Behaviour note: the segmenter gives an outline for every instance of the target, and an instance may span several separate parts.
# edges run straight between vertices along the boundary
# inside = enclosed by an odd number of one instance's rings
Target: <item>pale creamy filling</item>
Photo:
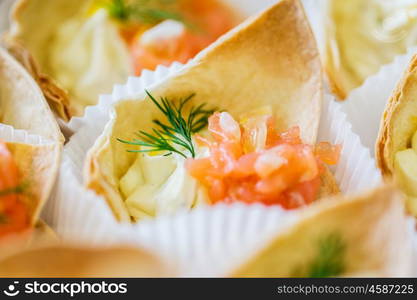
[[[171,215],[180,210],[188,210],[197,205],[206,204],[206,198],[204,192],[197,185],[196,180],[189,175],[185,167],[185,163],[186,159],[180,155],[175,153],[169,156],[147,154],[143,153],[138,153],[136,159],[120,181],[119,188],[122,194],[125,199],[125,203],[130,215],[137,221],[145,218],[154,217],[162,215]],[[208,148],[197,148],[197,158],[208,156]]]
[[[395,42],[403,40],[406,44],[412,40],[415,41],[416,37],[415,35],[410,36],[409,34],[411,30],[417,23],[417,0],[398,0],[394,1],[390,0],[373,0],[375,7],[375,14],[369,13],[369,23],[373,36],[381,41],[390,42]]]
[[[77,101],[75,104],[77,110],[82,111],[83,107],[97,103],[99,94],[110,92],[114,84],[125,82],[128,76],[133,73],[132,65],[128,50],[125,44],[119,35],[117,28],[110,19],[105,9],[99,9],[90,17],[81,16],[70,19],[57,28],[56,33],[51,43],[50,50],[50,68],[53,76]]]
[[[417,0],[348,0],[346,1],[332,1],[333,21],[336,25],[335,29],[337,41],[331,41],[335,63],[343,64],[346,70],[350,75],[350,88],[357,86],[366,78],[370,75],[378,71],[381,65],[388,63],[397,55],[406,51],[408,47],[417,43]]]

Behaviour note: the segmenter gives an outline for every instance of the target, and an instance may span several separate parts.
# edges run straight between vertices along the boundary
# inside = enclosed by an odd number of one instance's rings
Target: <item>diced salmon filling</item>
[[[0,238],[8,234],[20,232],[28,228],[29,222],[29,218],[25,204],[21,201],[23,196],[19,195],[15,192],[9,192],[19,186],[19,176],[17,166],[12,155],[4,142],[0,141],[0,220]]]
[[[189,25],[181,35],[167,39],[161,39],[157,43],[150,45],[143,45],[140,40],[144,30],[143,26],[125,27],[121,29],[121,34],[128,43],[131,53],[134,65],[136,75],[140,75],[143,69],[147,69],[154,70],[157,65],[169,65],[175,61],[185,63],[203,49],[212,43],[220,36],[232,28],[236,23],[236,18],[230,9],[217,0],[182,0],[178,2],[178,10],[183,18]]]
[[[265,115],[252,117],[240,124],[227,112],[217,112],[209,118],[208,130],[213,138],[209,140],[197,135],[196,140],[199,145],[209,147],[209,157],[194,159],[188,159],[186,163],[187,171],[207,189],[208,195],[212,203],[222,202],[231,203],[237,201],[249,203],[259,202],[269,205],[277,204],[287,209],[293,209],[313,202],[317,197],[321,182],[320,176],[325,164],[331,165],[336,164],[339,158],[341,147],[323,141],[315,146],[304,144],[301,139],[299,127],[292,127],[287,131],[278,133],[273,118]]]

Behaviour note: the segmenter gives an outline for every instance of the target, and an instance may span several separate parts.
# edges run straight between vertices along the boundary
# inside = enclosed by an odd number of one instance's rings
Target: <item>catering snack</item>
[[[37,225],[41,208],[49,197],[57,175],[62,147],[63,137],[51,111],[39,88],[23,67],[8,54],[4,50],[0,49],[0,155],[0,220],[0,243],[5,238],[11,235],[28,233]]]
[[[236,277],[346,277],[381,277],[410,276],[412,271],[412,242],[408,227],[401,193],[390,186],[384,186],[360,196],[352,197],[340,196],[317,203],[300,212],[296,222],[272,238],[255,253],[250,255],[249,260],[242,263],[228,275]]]
[[[417,128],[416,117],[417,108],[415,99],[417,94],[416,86],[417,78],[417,73],[416,69],[417,63],[417,57],[414,56],[402,79],[393,93],[386,106],[381,122],[379,134],[375,150],[378,165],[385,177],[393,177],[407,196],[407,206],[410,213],[417,216],[417,194],[415,190],[417,179],[416,175],[417,165],[417,156],[415,150],[417,146],[416,133]]]
[[[321,67],[315,43],[300,3],[296,1],[285,0],[247,21],[202,52],[178,74],[167,79],[141,94],[137,99],[127,99],[115,103],[111,120],[88,154],[85,166],[86,186],[105,198],[118,219],[123,221],[136,220],[157,215],[170,214],[180,209],[189,209],[201,203],[231,202],[238,201],[277,204],[290,208],[302,206],[316,199],[320,191],[326,194],[336,193],[338,189],[333,178],[325,165],[336,163],[340,148],[324,142],[315,146],[322,98]]]
[[[59,85],[66,93],[54,88],[55,100],[51,100],[52,106],[60,117],[65,119],[73,115],[81,115],[85,106],[96,104],[99,94],[109,92],[114,84],[124,82],[129,75],[139,75],[143,69],[153,69],[160,64],[166,65],[176,61],[185,62],[238,23],[239,18],[219,0],[201,0],[197,1],[187,0],[168,1],[158,0],[99,0],[77,1],[55,0],[21,0],[16,3],[12,16],[12,25],[6,41],[10,48],[15,50],[25,63],[32,62],[28,55],[33,57],[32,69],[37,70],[31,73],[36,77],[42,77],[50,83]],[[69,112],[66,107],[68,101]]]
[[[377,72],[381,66],[392,61],[395,56],[406,52],[409,47],[416,45],[417,20],[416,15],[417,7],[415,1],[366,0],[352,0],[346,1],[326,0],[327,8],[327,18],[323,22],[325,26],[325,41],[324,62],[333,92],[343,100],[351,90],[361,85],[367,77]]]
[[[0,200],[2,204],[0,215],[2,221],[0,227],[0,239],[10,234],[17,233],[21,233],[32,228],[38,220],[41,208],[49,196],[57,169],[57,165],[56,144],[38,146],[34,145],[1,141],[0,144],[1,177],[0,182]]]
[[[0,277],[161,277],[174,276],[176,272],[172,267],[158,257],[143,249],[123,246],[102,247],[93,246],[56,243],[33,246],[2,257],[0,255]]]
[[[21,129],[26,131],[31,134],[37,135],[49,140],[63,143],[64,138],[54,117],[40,89],[36,83],[20,64],[8,53],[0,47],[0,123],[12,126],[16,129]]]

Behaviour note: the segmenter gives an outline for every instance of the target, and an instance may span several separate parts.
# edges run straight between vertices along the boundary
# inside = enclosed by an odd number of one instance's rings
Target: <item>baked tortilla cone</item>
[[[141,249],[120,246],[116,247],[110,247],[98,248],[69,245],[61,245],[56,243],[51,245],[45,246],[28,248],[23,251],[20,251],[0,260],[0,277],[164,277],[173,276],[177,273],[162,260],[146,251]]]
[[[376,157],[377,163],[384,177],[389,178],[393,177],[397,184],[407,196],[407,208],[410,214],[417,216],[415,193],[413,189],[412,177],[408,177],[413,168],[411,161],[409,166],[404,165],[404,162],[397,166],[398,161],[396,161],[397,153],[407,149],[412,149],[412,138],[417,129],[417,102],[415,98],[417,94],[417,89],[416,85],[417,81],[417,56],[414,56],[411,60],[410,64],[387,103],[382,117],[378,136],[375,147]]]
[[[18,0],[14,6],[11,13],[11,28],[4,41],[12,54],[24,65],[39,84],[56,115],[66,121],[70,119],[73,114],[73,110],[70,105],[70,100],[67,91],[60,87],[53,79],[48,76],[48,52],[45,50],[50,42],[52,35],[58,26],[77,13],[86,1],[46,0]],[[40,23],[39,20],[46,20]]]
[[[375,148],[377,163],[384,176],[392,176],[394,171],[394,160],[396,152],[409,148],[413,134],[417,129],[417,103],[416,99],[417,93],[417,54],[411,60],[410,64],[387,103],[381,122],[379,134]]]
[[[39,145],[33,145],[27,144],[6,142],[7,146],[13,157],[17,165],[22,184],[24,188],[23,192],[24,196],[25,204],[28,209],[32,227],[36,224],[39,218],[40,211],[47,200],[50,194],[57,175],[59,164],[61,150],[62,146],[58,143],[54,143]]]
[[[0,48],[0,123],[6,124],[12,126],[16,129],[21,129],[49,140],[62,143],[64,139],[61,133],[58,125],[41,91],[36,83],[20,64],[10,55],[5,50]]]
[[[345,99],[350,91],[351,90],[360,84],[360,80],[355,73],[355,68],[351,69],[346,61],[343,49],[344,45],[340,38],[342,34],[337,23],[341,15],[343,16],[342,21],[346,19],[345,14],[346,14],[345,7],[355,7],[360,0],[351,0],[350,3],[342,3],[350,1],[330,1],[327,8],[328,18],[326,25],[326,36],[323,59],[324,69],[327,75],[331,91],[341,100]]]
[[[340,194],[340,190],[336,180],[332,173],[326,165],[323,173],[322,173],[320,177],[321,181],[321,185],[318,196],[318,200],[319,199],[332,195]]]
[[[4,44],[11,55],[13,55],[15,59],[21,63],[40,87],[43,93],[45,98],[56,116],[66,122],[68,122],[72,115],[70,110],[69,97],[66,91],[57,85],[55,81],[47,75],[40,72],[39,69],[29,51],[15,41],[6,38]]]
[[[331,44],[327,44],[325,49],[326,53],[324,60],[324,69],[327,75],[329,86],[332,93],[336,95],[338,99],[343,100],[346,98],[350,90],[354,88],[353,84],[346,82],[345,78],[349,76],[345,74],[347,72],[339,69],[335,66],[337,59],[333,57],[336,55],[331,49]]]
[[[377,1],[359,0],[339,1],[327,0],[325,27],[324,64],[332,91],[341,99],[345,99],[350,92],[361,85],[370,75],[374,74],[384,65],[391,62],[396,56],[407,52],[408,48],[416,44],[415,30],[416,26],[413,18],[406,18],[399,22],[393,23],[393,19],[397,18],[402,14],[409,14],[413,8],[413,4],[400,1]]]
[[[51,55],[52,43],[55,42],[57,30],[68,21],[87,14],[87,12],[93,0],[74,1],[60,0],[18,0],[12,10],[11,17],[11,26],[5,37],[4,42],[9,49],[28,70],[40,85],[51,107],[57,115],[65,121],[67,121],[73,116],[79,116],[83,114],[85,106],[97,103],[85,103],[86,99],[79,95],[77,96],[66,83],[61,80],[54,75],[54,68],[60,68],[63,66],[53,65]],[[113,57],[119,57],[117,62],[122,59],[125,62],[131,63],[129,59],[119,58],[128,55],[127,50],[124,56],[119,53],[112,53]],[[82,75],[67,74],[71,81],[75,81]],[[99,95],[110,91],[100,89],[97,95],[97,101]],[[117,69],[113,66],[112,70],[117,72]],[[90,73],[87,68],[84,73]],[[76,53],[78,55],[82,55],[86,53]],[[133,74],[133,69],[131,73],[125,76]],[[41,22],[38,20],[46,20]],[[109,52],[109,48],[105,51]]]
[[[215,107],[221,110],[226,110],[235,117],[266,105],[271,106],[279,130],[285,130],[295,125],[300,127],[303,141],[307,143],[315,143],[317,135],[322,97],[321,66],[315,42],[301,5],[298,1],[285,0],[279,2],[272,7],[248,20],[221,38],[200,54],[178,74],[149,89],[156,98],[161,96],[171,99],[177,99],[188,96],[193,92],[197,95],[190,101],[196,104],[206,103],[208,107]],[[137,131],[152,128],[152,120],[162,118],[160,112],[144,94],[135,99],[124,100],[115,104],[111,120],[87,155],[85,167],[85,181],[88,188],[95,190],[98,194],[103,195],[119,220],[128,221],[129,216],[118,188],[119,180],[135,159],[135,154],[126,152],[126,145],[119,142],[115,138],[127,140],[134,138]],[[328,180],[332,176],[327,173],[325,183],[332,186],[322,189],[323,192],[337,190],[334,180]]]
[[[410,145],[412,136],[417,129],[417,103],[416,99],[417,93],[417,54],[411,60],[410,64],[404,74],[393,93],[388,102],[382,117],[379,133],[375,148],[375,154],[378,164],[384,176],[392,176],[394,171],[394,162],[395,154],[399,151],[407,149]]]
[[[400,192],[388,185],[379,188],[361,196],[353,197],[338,196],[312,205],[299,213],[299,218],[296,222],[280,233],[246,261],[228,275],[235,277],[299,277],[316,276],[320,273],[313,273],[310,268],[320,252],[320,243],[329,237],[337,237],[339,246],[334,254],[338,256],[342,266],[337,273],[337,276],[361,276],[365,274],[384,277],[401,276],[410,276],[412,265],[412,242],[408,231],[407,218],[404,212],[404,202]],[[324,272],[326,264],[322,263],[320,271]]]

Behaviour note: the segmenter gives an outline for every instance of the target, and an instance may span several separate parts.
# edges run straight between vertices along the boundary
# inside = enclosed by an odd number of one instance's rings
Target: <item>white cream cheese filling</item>
[[[82,108],[87,105],[92,105],[97,103],[99,94],[110,92],[114,84],[125,82],[129,75],[133,74],[133,68],[128,49],[119,34],[117,26],[112,22],[105,9],[99,9],[91,16],[87,18],[85,16],[69,19],[57,29],[49,50],[51,59],[50,64],[51,74],[58,82],[62,86],[69,91],[70,95],[76,98],[77,103],[73,103],[77,111],[82,112]]]
[[[121,179],[119,185],[120,191],[125,198],[125,202],[130,214],[136,221],[148,217],[154,217],[162,215],[171,215],[180,210],[188,210],[197,205],[201,205],[206,202],[205,198],[205,194],[198,186],[197,181],[188,174],[185,166],[186,158],[178,154],[174,153],[168,156],[143,153],[138,153],[135,161]],[[198,158],[205,157],[209,154],[208,148],[196,148]]]

